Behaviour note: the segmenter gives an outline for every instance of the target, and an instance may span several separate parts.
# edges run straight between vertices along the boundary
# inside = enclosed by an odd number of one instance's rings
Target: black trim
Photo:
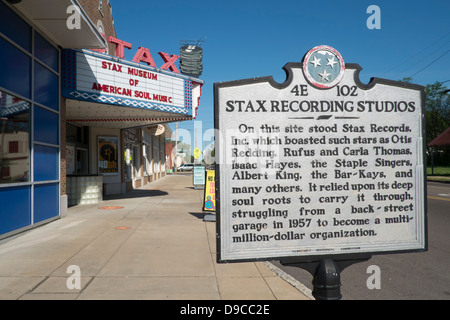
[[[220,181],[220,160],[219,162],[221,156],[220,151],[220,146],[218,137],[215,137],[215,184],[215,192],[216,212],[215,210],[216,218],[216,248],[217,262],[221,262],[220,253],[221,252],[220,239],[221,235],[220,230],[220,187],[219,189]],[[213,84],[214,104],[214,120],[215,136],[219,131],[219,104],[218,93],[220,84],[215,83]]]

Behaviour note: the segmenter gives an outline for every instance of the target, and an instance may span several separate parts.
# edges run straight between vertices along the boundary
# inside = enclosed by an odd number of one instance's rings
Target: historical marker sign
[[[424,141],[424,91],[422,86],[375,78],[366,85],[359,81],[359,64],[345,64],[339,52],[327,46],[319,46],[308,52],[301,63],[287,63],[284,68],[288,76],[285,83],[279,84],[269,77],[218,83],[214,84],[215,102],[216,156],[219,164],[216,168],[217,234],[219,262],[328,255],[420,251],[427,249]]]

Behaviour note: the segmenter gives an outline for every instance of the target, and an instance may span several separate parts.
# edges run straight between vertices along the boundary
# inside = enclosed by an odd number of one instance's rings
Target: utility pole
[[[197,149],[197,128],[194,128],[194,150]],[[196,160],[194,156],[194,165],[196,162]]]

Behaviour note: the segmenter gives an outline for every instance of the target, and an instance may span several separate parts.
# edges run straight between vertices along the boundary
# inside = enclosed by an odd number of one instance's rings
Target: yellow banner
[[[216,211],[215,190],[215,171],[213,170],[207,170],[206,173],[206,182],[204,190],[204,198],[203,211]]]

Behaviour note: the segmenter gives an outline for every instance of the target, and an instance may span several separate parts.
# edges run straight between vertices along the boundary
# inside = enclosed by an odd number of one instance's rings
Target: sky
[[[133,43],[133,49],[125,51],[125,59],[132,60],[139,46],[148,48],[158,66],[163,64],[158,51],[179,55],[180,49],[185,40],[194,41],[199,40],[203,50],[203,73],[199,78],[204,81],[197,120],[179,123],[179,133],[183,134],[185,142],[189,143],[186,133],[191,135],[191,145],[195,144],[193,137],[197,130],[197,147],[204,146],[212,142],[210,133],[214,126],[214,106],[213,83],[273,75],[274,80],[282,83],[287,79],[282,68],[287,62],[299,62],[309,50],[318,45],[327,45],[336,49],[347,63],[358,63],[363,69],[360,74],[360,81],[367,83],[374,77],[396,80],[411,77],[413,83],[423,85],[450,80],[450,2],[446,0],[328,0],[314,1],[292,0],[239,0],[154,1],[142,0],[110,0],[118,39]],[[379,8],[379,20],[372,20],[374,11],[367,11],[372,4]],[[368,29],[367,20],[379,23],[379,29]],[[450,88],[450,81],[444,85]]]

